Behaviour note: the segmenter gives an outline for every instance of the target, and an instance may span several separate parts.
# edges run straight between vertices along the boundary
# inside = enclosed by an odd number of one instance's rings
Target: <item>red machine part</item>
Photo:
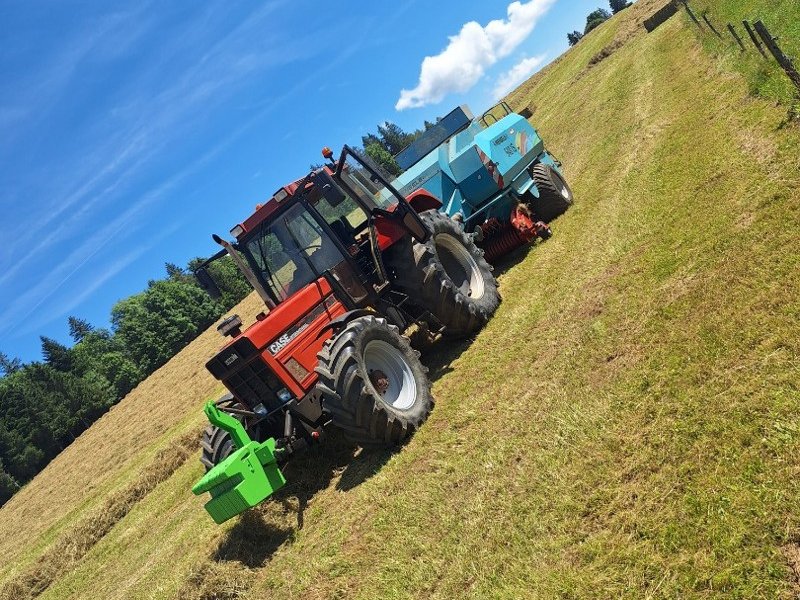
[[[502,222],[496,218],[491,218],[481,225],[484,238],[482,246],[487,261],[491,263],[500,257],[530,242],[538,237],[545,239],[549,238],[551,234],[549,226],[541,221],[534,222],[527,206],[520,204],[512,211],[509,221]]]
[[[379,247],[384,250],[408,234],[407,230],[398,222],[379,215],[375,219],[375,227],[377,235],[377,239]],[[419,213],[431,209],[437,209],[442,205],[439,200],[424,189],[420,189],[408,195],[406,199],[413,208]],[[390,212],[396,210],[396,205],[389,209]]]

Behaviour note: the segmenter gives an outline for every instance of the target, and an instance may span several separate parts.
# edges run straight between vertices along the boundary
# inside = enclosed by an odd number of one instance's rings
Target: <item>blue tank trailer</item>
[[[404,172],[392,182],[404,197],[420,189],[424,189],[443,201],[442,211],[461,224],[484,250],[486,259],[490,262],[509,252],[538,238],[546,239],[552,234],[548,223],[566,211],[573,202],[572,192],[562,174],[560,161],[547,151],[539,134],[524,116],[515,113],[503,101],[476,119],[467,106],[460,106],[446,116],[395,157]]]

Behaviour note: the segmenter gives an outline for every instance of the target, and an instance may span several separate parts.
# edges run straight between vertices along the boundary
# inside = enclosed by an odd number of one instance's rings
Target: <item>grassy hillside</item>
[[[208,331],[115,407],[0,510],[1,598],[213,598],[693,597],[790,598],[800,592],[800,233],[800,128],[787,118],[787,107],[750,96],[748,80],[730,56],[711,53],[681,14],[648,36],[638,23],[661,3],[642,0],[583,39],[573,50],[509,96],[512,107],[535,106],[534,122],[555,154],[563,160],[578,203],[554,225],[554,238],[502,264],[503,306],[484,331],[468,344],[440,345],[427,355],[438,403],[426,426],[398,453],[357,454],[336,439],[287,468],[288,485],[279,497],[222,528],[214,526],[188,488],[202,474],[198,460],[186,450],[202,422],[201,401],[221,392],[202,366],[221,340]],[[238,312],[250,320],[259,304],[251,297]],[[800,9],[787,0],[780,8],[797,23]]]

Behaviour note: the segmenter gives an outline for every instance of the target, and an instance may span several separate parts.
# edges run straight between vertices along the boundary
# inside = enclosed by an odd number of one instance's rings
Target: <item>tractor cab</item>
[[[378,255],[400,238],[409,235],[421,242],[430,235],[412,205],[392,187],[376,167],[345,146],[339,161],[310,173],[307,177],[282,188],[266,203],[259,206],[251,216],[230,231],[237,241],[229,244],[215,237],[226,248],[207,262],[228,254],[234,259],[269,308],[273,309],[307,286],[318,283],[323,279],[338,292],[344,292],[342,300],[349,308],[365,305],[388,279]],[[197,271],[198,281],[213,295],[215,291],[203,264]]]

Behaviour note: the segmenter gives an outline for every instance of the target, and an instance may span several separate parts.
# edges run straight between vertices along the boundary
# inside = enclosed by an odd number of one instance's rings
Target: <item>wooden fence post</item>
[[[716,35],[721,38],[722,37],[718,30],[716,30],[716,29],[709,19],[706,13],[703,13],[701,16],[705,22],[715,35]]]
[[[755,33],[746,19],[742,21],[744,27],[748,34],[752,42],[759,52],[763,58],[767,59],[767,56],[760,41],[758,39]]]
[[[747,51],[741,39],[732,24],[728,23],[727,28],[739,46],[742,52]]]
[[[688,4],[688,0],[682,0],[682,3],[688,14],[693,21],[698,27],[702,29],[702,26],[696,16],[691,9]]]
[[[785,55],[778,45],[775,38],[774,38],[760,19],[754,23],[755,29],[758,33],[766,46],[786,73],[795,86],[800,90],[800,74],[795,67],[789,57]]]

